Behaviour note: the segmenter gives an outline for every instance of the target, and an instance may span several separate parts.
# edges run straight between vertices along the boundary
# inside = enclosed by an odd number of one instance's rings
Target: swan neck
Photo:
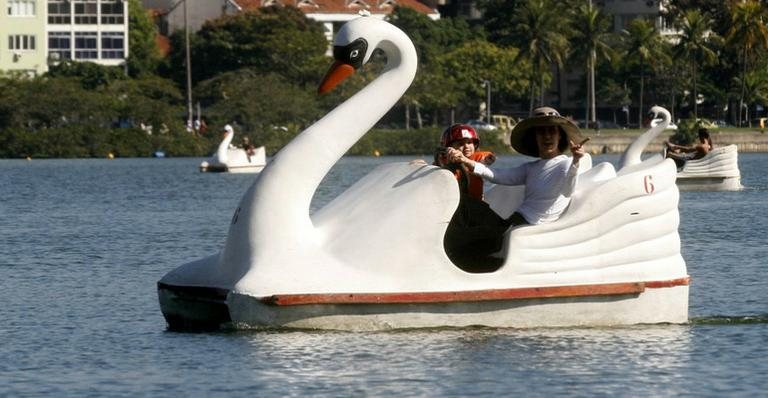
[[[227,152],[230,144],[233,139],[234,134],[230,133],[226,133],[217,150],[216,154],[219,161],[224,162],[227,160]]]
[[[290,199],[284,202],[276,210],[273,205],[269,212],[275,214],[285,212],[284,216],[300,214],[304,223],[309,223],[309,209],[314,192],[335,163],[396,104],[410,85],[416,73],[416,53],[412,43],[404,33],[393,28],[395,35],[379,45],[385,52],[388,62],[383,73],[361,90],[304,131],[280,151],[261,175],[259,189],[265,192],[284,190],[287,182],[292,181],[295,188]]]

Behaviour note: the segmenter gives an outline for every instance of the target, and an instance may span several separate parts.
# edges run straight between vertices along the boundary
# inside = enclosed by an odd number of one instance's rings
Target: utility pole
[[[484,80],[483,85],[486,89],[486,115],[487,119],[486,122],[490,124],[491,122],[492,124],[491,113],[491,84],[490,80]]]
[[[187,104],[187,128],[193,128],[193,111],[192,94],[191,61],[190,48],[189,29],[187,5],[187,0],[182,0],[184,4],[183,3],[184,26],[185,42],[186,76]]]

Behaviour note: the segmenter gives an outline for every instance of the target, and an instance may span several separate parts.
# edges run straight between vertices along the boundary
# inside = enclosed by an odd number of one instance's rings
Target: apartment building
[[[33,76],[45,71],[47,67],[45,47],[45,15],[43,2],[39,0],[0,0],[0,71],[15,71]]]
[[[123,0],[0,0],[0,72],[21,72],[32,76],[45,73],[50,65],[65,59],[98,63],[104,65],[122,65],[128,56],[128,3]]]

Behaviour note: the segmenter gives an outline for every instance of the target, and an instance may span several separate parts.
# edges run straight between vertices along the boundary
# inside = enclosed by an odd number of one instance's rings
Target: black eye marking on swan
[[[335,59],[339,61],[350,65],[357,69],[362,66],[368,44],[366,40],[362,38],[359,38],[345,46],[334,46],[333,53]]]

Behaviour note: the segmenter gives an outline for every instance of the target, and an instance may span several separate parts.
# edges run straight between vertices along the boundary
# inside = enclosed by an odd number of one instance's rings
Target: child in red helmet
[[[444,242],[447,255],[456,265],[468,272],[486,272],[497,268],[500,263],[497,259],[488,258],[483,255],[500,250],[504,232],[507,226],[504,220],[493,211],[488,204],[483,201],[483,179],[475,175],[462,164],[448,162],[446,154],[452,150],[458,151],[465,157],[482,164],[489,165],[495,161],[495,155],[491,152],[477,150],[480,144],[479,136],[472,127],[464,124],[454,124],[444,131],[441,138],[441,153],[436,154],[434,165],[448,169],[454,173],[459,183],[461,192],[459,205],[452,218],[446,231]]]
[[[464,124],[454,124],[449,127],[442,133],[440,146],[445,148],[450,147],[461,151],[464,156],[475,161],[487,165],[491,165],[496,159],[494,153],[487,151],[478,151],[480,144],[479,136],[471,126]],[[467,193],[471,197],[479,200],[483,200],[483,179],[477,176],[467,172],[461,167],[452,167],[448,164],[444,154],[437,153],[435,157],[434,165],[451,169],[454,173],[461,186],[462,190]]]

